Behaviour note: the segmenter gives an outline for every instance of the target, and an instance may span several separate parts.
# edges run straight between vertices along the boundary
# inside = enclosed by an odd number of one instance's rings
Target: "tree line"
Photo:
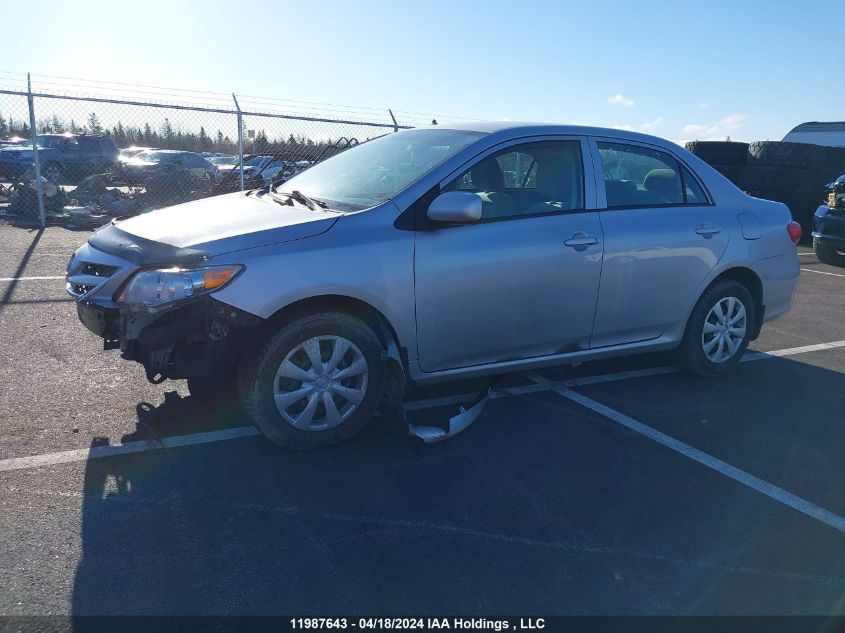
[[[125,125],[120,121],[110,128],[102,124],[96,113],[92,112],[84,123],[80,124],[73,119],[66,121],[56,115],[36,121],[37,133],[64,133],[102,135],[113,137],[119,148],[138,146],[200,152],[216,152],[232,155],[238,153],[237,138],[233,139],[218,129],[210,135],[202,125],[198,131],[187,131],[172,125],[167,117],[157,128],[148,123],[138,126]],[[262,128],[251,139],[244,133],[244,153],[282,152],[312,160],[336,145],[337,140],[327,139],[315,141],[303,135],[290,134],[287,138],[270,139]],[[30,129],[27,121],[4,117],[0,112],[0,138],[17,136],[29,139]],[[368,139],[355,139],[361,142]]]

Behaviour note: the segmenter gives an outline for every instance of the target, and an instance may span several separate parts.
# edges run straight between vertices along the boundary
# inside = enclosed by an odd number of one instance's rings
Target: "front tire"
[[[301,317],[289,323],[273,334],[244,361],[240,369],[239,391],[245,410],[254,423],[268,439],[284,447],[295,449],[310,449],[337,443],[350,437],[364,426],[375,412],[384,389],[385,370],[380,339],[365,322],[345,314],[332,312]]]
[[[710,287],[698,301],[689,318],[683,340],[677,351],[679,364],[687,371],[705,377],[721,376],[731,370],[739,361],[750,341],[757,318],[754,302],[747,288],[737,280],[723,280]]]
[[[845,266],[845,257],[832,247],[817,238],[813,238],[813,251],[820,262],[827,264],[837,266]]]

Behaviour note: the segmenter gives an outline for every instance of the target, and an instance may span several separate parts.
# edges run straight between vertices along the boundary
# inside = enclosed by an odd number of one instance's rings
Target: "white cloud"
[[[607,99],[608,103],[615,106],[630,107],[634,106],[634,100],[627,98],[620,94],[614,96]]]
[[[699,140],[723,140],[734,133],[741,128],[747,117],[741,114],[731,114],[709,125],[696,123],[685,125],[682,129],[683,133]]]
[[[651,122],[647,122],[640,125],[640,130],[644,131],[648,131],[653,130],[659,126],[663,121],[663,117],[658,117]]]
[[[663,122],[664,118],[662,117],[658,117],[652,121],[643,123],[637,126],[628,123],[622,124],[617,124],[612,127],[615,129],[630,131],[650,132],[654,130]]]

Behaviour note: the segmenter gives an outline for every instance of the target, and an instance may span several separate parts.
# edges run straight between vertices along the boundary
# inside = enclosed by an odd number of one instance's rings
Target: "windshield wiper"
[[[281,203],[292,205],[294,201],[302,204],[312,210],[316,211],[318,206],[323,209],[328,209],[329,205],[325,202],[321,200],[308,197],[297,189],[290,192],[277,192],[274,188],[270,188],[268,193],[275,199]],[[280,199],[279,196],[284,196],[284,199]]]

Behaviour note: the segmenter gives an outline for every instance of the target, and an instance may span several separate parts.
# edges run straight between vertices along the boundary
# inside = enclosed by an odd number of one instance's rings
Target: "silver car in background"
[[[620,130],[556,125],[498,123],[406,130],[369,141],[318,164],[276,187],[200,200],[135,217],[97,231],[68,264],[67,291],[76,298],[81,322],[125,357],[142,363],[151,382],[186,377],[193,393],[235,383],[247,413],[266,436],[285,447],[307,448],[341,441],[361,428],[385,400],[398,401],[410,386],[662,350],[676,350],[678,362],[697,375],[716,376],[732,369],[763,324],[789,311],[799,272],[796,247],[801,231],[785,205],[749,197],[701,160],[674,144],[658,138]]]

